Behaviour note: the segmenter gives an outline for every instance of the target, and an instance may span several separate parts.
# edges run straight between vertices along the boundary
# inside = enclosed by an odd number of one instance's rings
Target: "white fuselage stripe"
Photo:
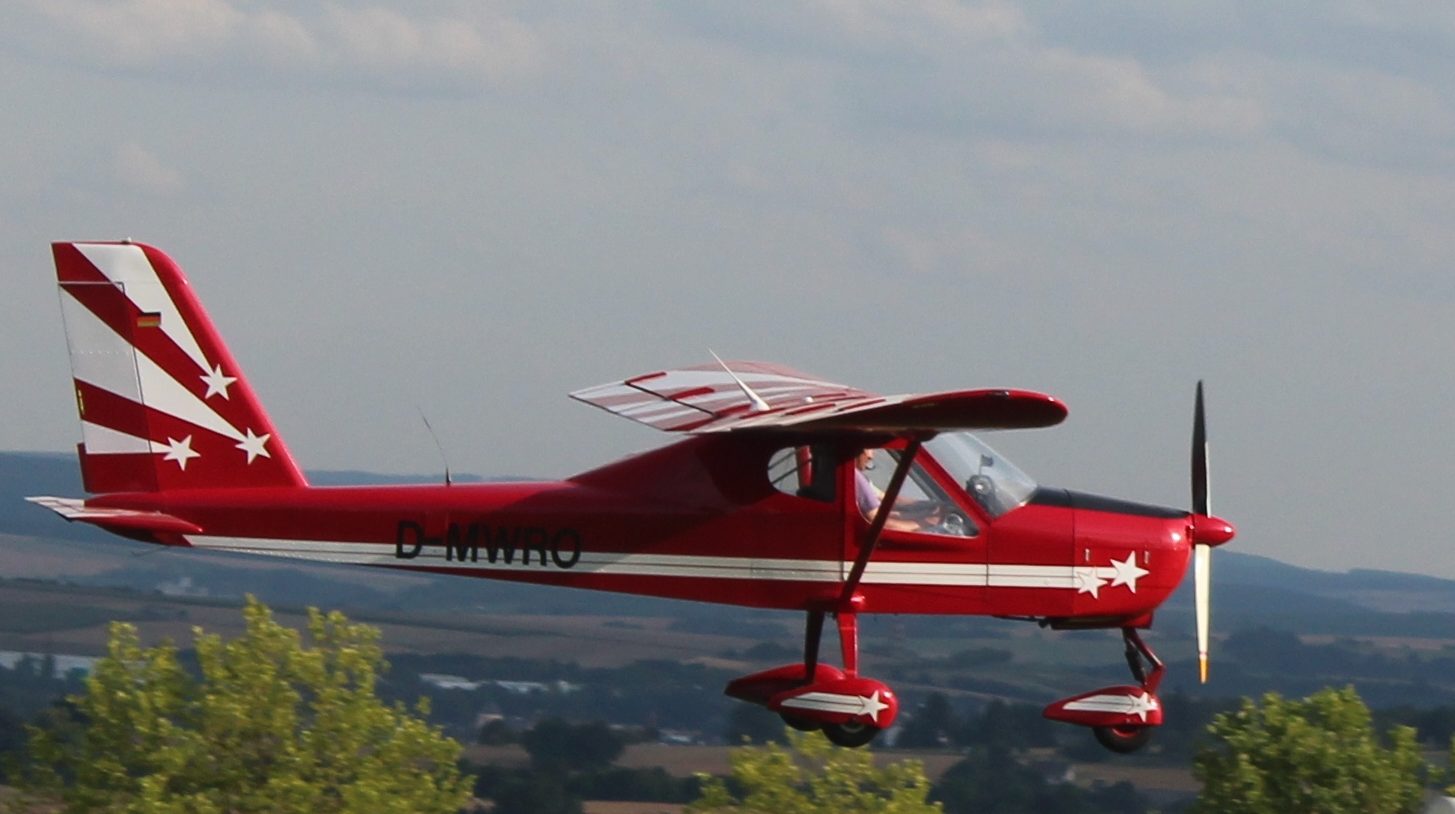
[[[838,560],[792,559],[581,551],[557,552],[557,556],[571,561],[571,573],[710,579],[840,582],[847,576],[848,565]],[[188,542],[196,548],[319,561],[404,567],[444,567],[461,571],[517,571],[553,563],[553,555],[547,548],[543,564],[541,549],[515,548],[510,563],[505,560],[506,549],[500,549],[495,562],[489,561],[488,550],[482,546],[476,559],[447,558],[447,548],[440,546],[423,547],[414,558],[397,558],[395,543],[345,542],[187,535]],[[869,562],[862,580],[871,584],[937,585],[941,586],[1075,589],[1073,566],[961,563]]]

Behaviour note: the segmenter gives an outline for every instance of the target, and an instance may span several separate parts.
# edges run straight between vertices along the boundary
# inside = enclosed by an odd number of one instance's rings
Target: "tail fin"
[[[132,243],[57,243],[52,244],[83,436],[79,451],[84,485],[88,492],[149,491],[196,488],[303,485],[307,482],[178,267],[168,256],[153,247]]]

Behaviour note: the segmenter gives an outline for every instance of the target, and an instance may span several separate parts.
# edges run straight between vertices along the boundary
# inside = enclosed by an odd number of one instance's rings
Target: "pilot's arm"
[[[867,476],[861,468],[855,467],[855,498],[861,514],[868,520],[872,521],[883,500],[883,493]],[[885,524],[886,529],[902,531],[919,531],[921,524],[913,520],[901,517],[892,508]]]

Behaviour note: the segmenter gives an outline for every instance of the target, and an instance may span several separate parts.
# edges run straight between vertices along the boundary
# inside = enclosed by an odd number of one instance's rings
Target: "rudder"
[[[83,439],[79,449],[84,486],[88,492],[151,491],[194,488],[306,485],[305,479],[176,263],[155,247],[129,242],[109,243],[52,243]]]

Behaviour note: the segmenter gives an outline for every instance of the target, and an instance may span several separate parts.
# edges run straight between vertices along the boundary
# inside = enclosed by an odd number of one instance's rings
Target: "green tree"
[[[559,718],[546,718],[521,735],[519,740],[529,755],[532,767],[539,771],[560,772],[599,769],[611,765],[625,749],[624,741],[602,721],[583,724],[571,724]]]
[[[733,745],[758,744],[770,742],[783,742],[784,724],[779,715],[755,704],[733,702],[729,708],[726,730],[726,742]]]
[[[898,761],[878,769],[871,752],[833,747],[820,732],[803,733],[786,731],[787,747],[774,743],[761,746],[745,746],[733,749],[730,756],[731,774],[728,780],[703,776],[701,797],[690,805],[687,810],[702,814],[816,814],[823,811],[838,814],[938,814],[940,805],[925,801],[931,787],[918,760]]]
[[[947,696],[940,692],[932,692],[913,712],[901,727],[894,744],[899,748],[941,748],[948,745],[952,734],[957,730],[959,723]]]
[[[1390,729],[1385,746],[1375,734],[1369,709],[1351,686],[1341,690],[1327,688],[1301,700],[1288,700],[1274,692],[1264,696],[1260,704],[1246,698],[1238,711],[1218,714],[1208,730],[1213,743],[1200,749],[1194,761],[1194,775],[1203,785],[1196,810],[1224,814],[1260,814],[1264,812],[1315,811],[1327,814],[1346,812],[1378,814],[1419,811],[1422,802],[1424,778],[1428,770],[1418,751],[1415,729],[1401,726]]]
[[[484,745],[504,745],[518,742],[518,736],[503,719],[495,718],[482,725],[477,736],[477,742]]]
[[[547,772],[527,771],[514,776],[502,784],[493,795],[492,814],[581,814],[583,808],[581,800],[564,787],[559,776]]]
[[[174,646],[142,647],[134,625],[112,624],[107,656],[98,661],[82,692],[68,699],[74,713],[46,728],[32,728],[27,769],[18,782],[25,791],[61,799],[67,812],[123,812],[141,814],[245,814],[249,812],[455,812],[469,799],[469,783],[457,767],[460,745],[423,721],[428,709],[384,705],[375,694],[376,680],[385,667],[377,629],[350,622],[340,613],[309,612],[309,643],[296,631],[277,623],[264,605],[249,596],[244,612],[246,631],[231,642],[193,628],[200,679],[180,666]]]
[[[1128,782],[1108,786],[1095,784],[1088,789],[1047,776],[1064,771],[1067,766],[1056,761],[1045,767],[1030,766],[1012,750],[1001,744],[971,747],[962,759],[948,768],[933,788],[931,797],[942,804],[946,814],[1021,814],[1025,812],[1056,812],[1060,814],[1088,814],[1092,812],[1119,812],[1123,814],[1139,814],[1147,810],[1147,803]]]

